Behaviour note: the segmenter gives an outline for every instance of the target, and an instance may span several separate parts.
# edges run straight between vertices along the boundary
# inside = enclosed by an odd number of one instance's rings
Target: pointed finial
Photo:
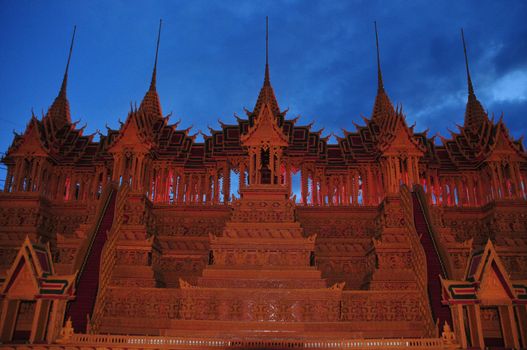
[[[66,95],[66,91],[68,74],[69,67],[71,59],[74,42],[75,35],[76,31],[76,25],[74,25],[74,28],[71,41],[69,53],[67,63],[65,70],[63,81],[61,87],[59,94],[60,96],[64,96]]]
[[[381,68],[380,63],[379,40],[378,42],[378,33],[376,21],[374,21],[375,32],[376,44],[377,57],[378,75],[378,90],[382,90],[384,89],[383,84]]]
[[[463,45],[464,53],[466,68],[467,75],[468,91],[469,95],[474,95],[474,91],[471,79],[469,68],[467,52],[466,45],[465,41],[463,28],[461,28],[461,33]]]
[[[265,72],[264,85],[270,85],[269,63],[268,60],[268,16],[266,16],[266,59]]]
[[[157,41],[155,58],[154,65],[151,82],[150,86],[150,90],[152,90],[152,91],[156,89],[156,79],[157,69],[158,53],[160,42],[160,38],[162,23],[162,19],[160,19],[159,24],[158,34]]]

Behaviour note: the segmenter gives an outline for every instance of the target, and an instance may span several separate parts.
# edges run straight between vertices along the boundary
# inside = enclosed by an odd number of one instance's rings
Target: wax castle
[[[464,121],[449,137],[438,140],[407,125],[402,108],[393,106],[383,83],[377,40],[378,88],[371,116],[332,143],[322,133],[287,116],[274,95],[267,56],[263,84],[254,107],[234,124],[224,124],[205,135],[203,143],[164,116],[156,87],[158,50],[149,87],[139,107],[132,107],[118,131],[110,128],[96,140],[72,122],[66,90],[73,40],[60,92],[43,118],[31,117],[23,134],[17,134],[2,161],[8,167],[4,190],[0,195],[0,341],[8,345],[22,342],[65,344],[72,346],[206,348],[321,348],[374,347],[391,347],[440,348],[527,347],[527,155],[521,141],[513,139],[503,121],[491,119],[477,98],[466,59],[468,91]],[[295,198],[291,177],[299,175],[301,186]]]

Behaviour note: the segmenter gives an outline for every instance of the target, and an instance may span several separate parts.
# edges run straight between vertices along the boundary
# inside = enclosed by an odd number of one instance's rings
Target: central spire
[[[381,67],[380,62],[380,52],[379,47],[378,34],[376,21],[374,21],[375,32],[376,44],[377,59],[378,77],[378,90],[384,90],[383,83]]]
[[[68,76],[69,71],[69,67],[71,60],[76,30],[76,26],[74,26],[67,62],[63,79],[59,93],[52,104],[48,110],[45,117],[49,130],[57,130],[61,129],[66,125],[71,124],[71,119],[70,108],[66,93]]]
[[[377,93],[374,104],[372,115],[372,120],[376,121],[377,123],[382,124],[384,120],[387,120],[388,116],[394,114],[395,112],[394,108],[389,98],[384,89],[380,60],[380,53],[379,46],[378,33],[376,21],[374,21],[375,36],[376,44],[376,56],[377,60],[378,80],[378,88]]]
[[[268,103],[273,114],[273,115],[278,116],[280,113],[279,107],[270,81],[269,54],[269,35],[268,16],[266,16],[266,36],[265,65],[264,82],[259,94],[255,107],[252,114],[256,117],[258,116],[262,107],[264,103]]]
[[[464,122],[464,126],[473,132],[477,133],[485,123],[489,121],[488,116],[485,112],[481,104],[477,98],[475,94],[470,74],[468,58],[466,45],[463,28],[461,28],[461,34],[463,46],[466,70],[467,77],[468,93],[468,98],[466,106]]]
[[[157,70],[158,52],[160,43],[160,39],[162,23],[162,19],[160,19],[159,24],[158,34],[157,41],[156,49],[155,58],[152,76],[150,87],[150,91],[156,90],[156,80]]]
[[[159,47],[160,45],[160,39],[162,24],[162,19],[160,19],[159,24],[157,40],[156,48],[155,57],[150,86],[141,103],[139,109],[144,112],[151,117],[155,117],[162,118],[162,111],[160,102],[159,97],[156,90],[157,68]]]
[[[268,54],[269,48],[268,41],[268,16],[266,16],[266,61],[265,68],[264,85],[269,85],[270,87],[270,82],[269,65]]]
[[[474,95],[474,91],[472,82],[470,74],[466,45],[465,41],[463,28],[461,28],[461,33],[463,45],[465,62],[466,68],[467,77],[468,91],[469,95]]]
[[[74,42],[76,30],[76,26],[75,24],[74,28],[71,41],[67,63],[65,70],[63,81],[61,87],[59,94],[59,96],[66,96],[66,92],[68,75],[69,67],[71,59]]]

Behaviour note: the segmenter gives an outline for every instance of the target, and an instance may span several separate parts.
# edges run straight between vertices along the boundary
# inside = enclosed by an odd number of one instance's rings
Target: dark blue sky
[[[125,120],[131,101],[140,102],[148,87],[152,69],[159,17],[164,19],[158,68],[158,87],[164,114],[173,112],[172,121],[181,119],[180,129],[194,125],[193,132],[219,127],[218,118],[227,123],[234,122],[233,112],[244,117],[243,106],[252,109],[263,80],[265,53],[265,16],[269,15],[271,80],[281,108],[290,108],[288,117],[301,116],[299,123],[316,122],[314,127],[341,134],[341,128],[355,130],[352,121],[362,123],[361,115],[370,116],[376,91],[375,43],[373,21],[378,21],[382,64],[385,86],[393,102],[403,104],[409,124],[417,121],[417,130],[429,129],[447,136],[447,129],[462,123],[466,99],[466,78],[459,27],[465,28],[471,71],[476,93],[485,108],[498,117],[503,112],[506,123],[515,137],[526,135],[527,86],[527,1],[515,1],[270,1],[0,1],[0,151],[4,152],[12,140],[12,130],[23,131],[33,108],[38,116],[49,107],[59,90],[64,69],[73,25],[77,24],[77,36],[71,64],[68,91],[73,120],[88,124],[86,133],[105,128],[105,124],[117,129],[118,119]]]

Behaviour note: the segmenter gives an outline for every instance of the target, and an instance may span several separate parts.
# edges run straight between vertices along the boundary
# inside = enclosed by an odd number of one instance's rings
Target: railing
[[[400,187],[401,205],[405,219],[405,225],[409,234],[408,236],[412,254],[412,264],[417,276],[417,282],[422,298],[421,300],[428,300],[427,267],[426,256],[418,235],[415,229],[413,215],[413,208],[412,195],[409,189],[405,184]],[[425,322],[427,334],[437,336],[438,330],[432,318],[431,309],[427,303],[425,304],[421,304],[421,309]]]
[[[421,185],[414,185],[413,189],[417,196],[421,206],[428,229],[431,234],[432,241],[436,250],[440,257],[440,261],[443,273],[445,278],[451,278],[453,275],[453,269],[449,254],[441,243],[441,239],[432,223],[430,210],[427,204],[426,195]]]
[[[272,339],[266,340],[226,338],[203,338],[191,337],[187,338],[177,337],[171,337],[111,335],[74,334],[66,341],[59,342],[73,346],[91,346],[105,345],[107,349],[113,345],[121,347],[125,346],[131,348],[171,348],[175,349],[194,348],[199,349],[210,348],[274,349],[298,348],[323,349],[406,349],[410,348],[419,349],[443,349],[452,348],[451,344],[447,344],[440,338],[415,338],[383,339],[321,339],[313,338],[305,340],[293,339]]]
[[[78,280],[81,276],[85,266],[88,257],[88,253],[90,250],[94,241],[95,237],[103,218],[103,215],[110,201],[111,195],[115,188],[115,184],[109,183],[105,188],[101,196],[96,214],[97,221],[95,223],[86,235],[88,239],[85,242],[79,249],[77,253],[73,268],[74,271],[78,271],[76,284],[78,284]]]
[[[123,183],[118,190],[115,206],[114,220],[101,254],[101,260],[99,278],[99,283],[97,297],[92,316],[90,327],[90,332],[97,332],[102,318],[106,299],[108,286],[110,282],[112,273],[116,262],[116,251],[119,234],[123,220],[124,209],[130,188],[129,184]]]

